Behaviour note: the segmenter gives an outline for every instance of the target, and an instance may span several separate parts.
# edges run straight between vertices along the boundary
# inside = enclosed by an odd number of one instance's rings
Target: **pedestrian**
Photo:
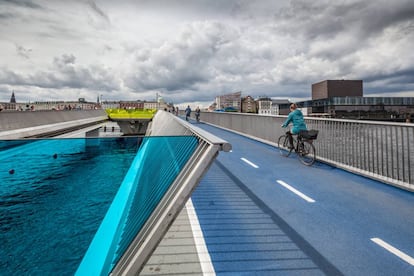
[[[191,114],[191,109],[189,105],[188,105],[186,109],[185,108],[186,121],[189,121],[189,118]]]
[[[199,122],[200,120],[200,109],[198,106],[195,111],[196,121]]]

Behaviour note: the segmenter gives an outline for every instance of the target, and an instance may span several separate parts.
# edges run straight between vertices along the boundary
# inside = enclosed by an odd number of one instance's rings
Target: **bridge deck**
[[[220,154],[193,194],[192,201],[202,233],[192,229],[186,215],[187,210],[192,211],[192,207],[185,209],[176,221],[144,269],[141,275],[197,275],[214,273],[218,275],[324,275],[414,275],[414,194],[319,163],[309,167],[302,165],[294,154],[288,158],[280,156],[274,147],[203,123],[197,125],[230,142],[233,147],[232,152]]]

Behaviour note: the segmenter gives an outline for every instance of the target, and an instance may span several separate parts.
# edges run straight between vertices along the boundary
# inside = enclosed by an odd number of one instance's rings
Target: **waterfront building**
[[[47,110],[77,110],[81,109],[85,110],[92,109],[119,109],[117,108],[126,109],[153,109],[172,110],[172,104],[166,103],[163,98],[157,95],[157,101],[143,101],[139,100],[133,101],[127,101],[123,100],[119,101],[104,101],[97,96],[97,102],[88,102],[83,98],[79,98],[78,101],[46,101],[24,102],[16,102],[15,94],[13,91],[10,102],[0,102],[0,110],[9,111],[24,111]]]
[[[258,108],[258,109],[257,113],[261,115],[271,115],[272,111],[271,106],[272,106],[272,102],[271,98],[266,97],[262,97],[256,100]]]
[[[232,107],[238,111],[239,113],[241,110],[241,91],[237,92],[236,92],[224,95],[218,96],[215,98],[216,106],[217,109],[223,109],[223,110],[228,107]]]
[[[16,101],[14,91],[13,91],[11,96],[10,103],[16,103]]]
[[[20,104],[19,105],[19,110],[27,110],[28,106],[30,106],[30,110],[34,111],[35,110],[84,110],[97,109],[97,107],[96,103],[91,102],[81,101],[77,100],[79,101],[49,101],[43,102],[37,101],[32,103],[28,103],[25,105],[24,103]]]
[[[363,80],[326,80],[312,85],[312,100],[297,102],[298,107],[308,116],[338,118],[364,120],[392,121],[408,122],[414,120],[414,97],[363,97]],[[280,106],[280,115],[286,115],[289,113],[289,104],[284,104]]]
[[[217,105],[215,101],[214,103],[213,103],[209,106],[207,110],[210,112],[214,111],[215,109],[216,111],[216,107]]]
[[[144,109],[144,102],[142,101],[119,101],[119,108],[124,109]]]
[[[158,103],[155,101],[152,101],[148,102],[144,102],[144,109],[158,109]]]
[[[268,97],[262,97],[255,99],[249,95],[241,98],[241,92],[237,92],[216,97],[215,102],[210,105],[208,109],[210,111],[218,110],[225,111],[229,108],[233,107],[236,111],[244,113],[251,113],[267,115],[280,115],[280,105],[284,105],[290,103],[288,99],[272,99]],[[240,109],[236,108],[240,105]]]
[[[101,101],[101,108],[104,109],[116,109],[120,108],[120,102],[118,101],[110,101],[104,100],[106,101]]]
[[[414,119],[414,97],[331,97],[331,98],[308,101],[300,103],[302,107],[312,111],[311,113],[313,116],[324,115],[324,117],[354,119],[369,120],[392,121],[410,121]]]
[[[241,98],[241,103],[242,109],[241,107],[241,112],[246,113],[257,113],[257,107],[256,102],[253,97],[249,96],[248,96]]]
[[[280,115],[280,106],[283,105],[290,104],[290,101],[286,99],[272,99],[271,114],[274,115]]]
[[[15,95],[13,90],[10,100],[10,102],[5,102],[1,103],[0,101],[0,111],[5,110],[16,110],[16,100]]]
[[[363,97],[363,80],[325,80],[320,82],[312,84],[312,100],[324,99],[328,98],[337,97]]]
[[[144,109],[154,109],[163,110],[167,109],[167,111],[170,107],[170,105],[166,103],[163,99],[164,98],[159,97],[158,101],[144,101]]]
[[[71,101],[47,101],[43,102],[35,101],[36,102],[8,103],[0,103],[4,111],[25,111],[48,110],[78,110],[82,109],[85,110],[96,109],[97,107],[96,103],[87,102]]]

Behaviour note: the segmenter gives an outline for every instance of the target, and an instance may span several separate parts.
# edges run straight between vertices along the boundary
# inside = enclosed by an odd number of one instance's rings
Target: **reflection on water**
[[[140,141],[137,137],[108,138],[80,139],[61,139],[39,140],[23,143],[14,142],[8,146],[6,141],[1,141],[2,148],[0,152],[0,256],[0,275],[17,275],[38,274],[73,275],[131,163],[137,151]]]

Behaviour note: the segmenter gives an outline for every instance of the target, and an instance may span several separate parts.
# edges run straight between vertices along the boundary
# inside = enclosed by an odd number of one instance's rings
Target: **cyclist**
[[[290,148],[293,148],[293,139],[292,135],[298,134],[299,132],[303,130],[307,130],[307,127],[304,120],[302,112],[298,109],[297,110],[297,105],[293,102],[290,106],[291,111],[288,116],[286,120],[282,125],[283,128],[287,127],[292,122],[293,126],[291,130],[286,132],[287,136],[288,134],[290,144]]]

